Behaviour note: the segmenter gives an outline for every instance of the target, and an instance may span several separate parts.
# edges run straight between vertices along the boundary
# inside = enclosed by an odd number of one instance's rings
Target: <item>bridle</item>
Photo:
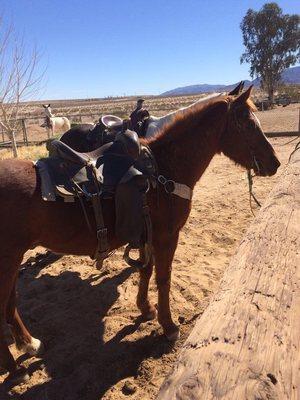
[[[252,198],[258,206],[261,207],[260,203],[253,192],[253,178],[258,175],[254,174],[253,176],[251,172],[252,169],[254,170],[253,165],[256,169],[258,173],[259,174],[261,170],[260,169],[259,164],[256,158],[255,153],[246,137],[245,138],[245,142],[249,152],[252,158],[252,168],[247,169],[248,188],[249,192],[249,202],[251,211],[253,215],[255,215],[253,211],[252,202]],[[242,107],[238,107],[232,111],[232,113],[234,120],[236,126],[239,131],[242,131],[242,127],[237,116],[237,111]],[[230,102],[229,104],[229,109],[230,107]]]

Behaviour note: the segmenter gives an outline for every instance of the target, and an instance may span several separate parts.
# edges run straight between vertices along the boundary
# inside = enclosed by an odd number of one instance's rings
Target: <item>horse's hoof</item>
[[[14,386],[27,382],[30,378],[25,367],[19,367],[18,369],[13,372],[11,372],[5,380],[5,383],[9,384],[10,386]]]
[[[19,346],[18,345],[18,349],[30,355],[31,356],[36,356],[41,355],[44,351],[44,346],[42,342],[39,339],[32,337],[32,339],[30,343],[23,344]]]
[[[167,332],[165,332],[165,335],[168,340],[168,341],[172,342],[176,342],[180,337],[180,331],[178,327],[177,326],[173,326],[175,327],[173,328]]]

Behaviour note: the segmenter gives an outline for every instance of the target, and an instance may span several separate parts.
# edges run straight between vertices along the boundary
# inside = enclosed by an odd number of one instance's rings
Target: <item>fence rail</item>
[[[40,140],[28,140],[28,128],[27,121],[34,121],[32,120],[39,121],[44,120],[45,117],[41,116],[28,116],[26,117],[19,118],[16,120],[20,122],[20,128],[22,132],[22,140],[18,140],[17,143],[18,146],[23,145],[29,146],[35,144],[41,144],[46,142],[47,138],[44,140],[38,139]],[[300,136],[300,110],[299,108],[299,118],[298,131],[292,131],[270,132],[266,132],[266,136],[271,137],[285,137]],[[84,117],[97,118],[98,120],[100,113],[86,113],[82,114],[70,114],[65,116],[72,121],[82,123],[82,118]],[[1,136],[2,140],[0,143],[0,147],[9,147],[11,144],[11,140],[6,140],[3,130],[1,130]],[[46,135],[46,128],[45,133]]]

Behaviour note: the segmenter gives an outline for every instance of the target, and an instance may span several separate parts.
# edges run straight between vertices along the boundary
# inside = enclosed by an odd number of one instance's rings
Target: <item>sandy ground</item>
[[[104,269],[100,272],[95,269],[91,260],[85,257],[65,256],[57,260],[52,255],[45,259],[39,258],[32,265],[21,271],[19,283],[19,300],[21,312],[33,335],[44,342],[46,350],[42,358],[28,357],[18,353],[12,344],[11,349],[16,357],[29,369],[30,379],[27,383],[14,387],[7,394],[4,385],[0,386],[0,400],[10,399],[35,400],[81,400],[154,399],[165,377],[170,371],[182,344],[190,332],[197,317],[202,314],[209,301],[211,295],[217,288],[223,273],[253,217],[250,211],[245,172],[223,156],[216,156],[197,186],[194,195],[192,213],[181,234],[173,265],[171,305],[174,318],[181,326],[181,339],[172,347],[164,337],[157,321],[141,322],[135,305],[138,277],[136,272],[123,263],[120,250],[106,262]],[[271,140],[283,164],[276,176],[269,178],[256,178],[254,185],[255,194],[262,203],[278,179],[295,144],[283,145],[292,138],[277,138]],[[285,130],[296,121],[290,121],[289,114],[279,116],[272,111],[264,113],[261,119],[264,126],[274,126],[273,131]],[[156,303],[156,290],[153,278],[149,297]],[[44,253],[42,248],[27,254],[27,258],[38,253]],[[6,378],[5,374],[0,376],[0,383]],[[281,109],[282,114],[288,109]]]

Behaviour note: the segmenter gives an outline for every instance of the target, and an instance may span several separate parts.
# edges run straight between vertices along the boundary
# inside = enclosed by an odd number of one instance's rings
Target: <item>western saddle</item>
[[[147,205],[146,194],[151,184],[155,184],[153,178],[157,172],[155,161],[149,148],[141,144],[136,133],[127,129],[116,134],[114,141],[107,143],[93,151],[88,153],[77,152],[61,141],[56,140],[51,143],[51,157],[39,160],[37,167],[42,165],[47,171],[56,199],[62,199],[66,201],[79,201],[89,229],[93,232],[87,211],[88,202],[92,203],[96,226],[97,247],[93,258],[97,260],[97,264],[100,268],[104,259],[108,257],[109,253],[108,233],[104,221],[102,210],[102,202],[106,199],[114,198],[116,219],[115,228],[115,235],[122,242],[128,244],[124,254],[125,260],[131,265],[141,268],[148,264],[152,256],[152,229],[149,209]],[[144,249],[144,261],[131,259],[129,253],[132,248]],[[45,179],[40,172],[41,180]]]

